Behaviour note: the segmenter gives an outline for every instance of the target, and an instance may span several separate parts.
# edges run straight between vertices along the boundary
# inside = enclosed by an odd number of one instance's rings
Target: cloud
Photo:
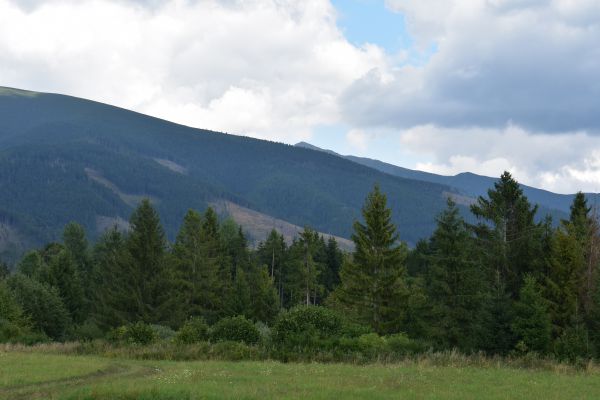
[[[585,130],[592,134],[600,133],[600,43],[600,2],[593,0],[577,1],[561,0],[435,0],[424,2],[420,0],[387,0],[388,7],[405,15],[409,29],[420,46],[435,46],[437,50],[422,68],[406,66],[395,69],[392,80],[382,81],[373,72],[356,81],[345,93],[341,101],[345,118],[360,127],[383,126],[401,129],[427,124],[445,127],[477,127],[500,128],[511,122],[533,132],[556,133]]]
[[[446,175],[452,175],[466,171],[494,177],[498,176],[505,170],[511,171],[520,182],[560,193],[572,193],[579,190],[600,192],[600,151],[597,137],[583,132],[572,132],[560,134],[532,134],[515,125],[508,125],[500,129],[490,129],[474,128],[466,129],[442,128],[431,125],[425,125],[408,129],[399,135],[399,144],[403,148],[421,155],[421,159],[431,160],[415,164],[416,169]]]
[[[142,1],[108,0],[76,0],[19,1],[0,0],[0,84],[28,89],[66,93],[110,103],[193,126],[288,142],[309,138],[315,125],[338,122],[340,116],[337,98],[346,87],[372,69],[386,70],[387,56],[378,46],[356,47],[348,42],[336,26],[336,12],[327,0],[308,0],[300,2],[289,0],[150,0]]]

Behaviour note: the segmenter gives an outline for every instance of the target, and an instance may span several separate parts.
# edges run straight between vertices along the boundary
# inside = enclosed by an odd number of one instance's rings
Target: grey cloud
[[[555,132],[578,131],[600,132],[600,8],[591,5],[587,11],[596,14],[594,25],[582,22],[578,25],[572,16],[584,14],[579,10],[565,10],[550,1],[496,0],[496,7],[505,7],[501,10],[483,6],[478,13],[461,13],[461,3],[470,3],[458,1],[453,13],[438,24],[445,24],[445,33],[439,43],[439,50],[425,67],[414,69],[405,67],[395,71],[393,82],[378,79],[374,73],[364,77],[349,88],[341,99],[342,108],[347,119],[360,126],[387,126],[403,128],[426,124],[448,127],[478,126],[495,128],[504,126],[510,122],[535,132]],[[512,10],[507,16],[505,8],[510,6]]]

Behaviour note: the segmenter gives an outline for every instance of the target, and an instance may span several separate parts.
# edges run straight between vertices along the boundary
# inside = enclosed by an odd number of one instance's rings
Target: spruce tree
[[[56,288],[65,306],[69,312],[72,319],[75,323],[81,323],[85,319],[87,310],[84,294],[84,288],[81,281],[80,274],[72,255],[69,251],[63,250],[51,260],[48,266],[48,279],[47,283],[51,286]]]
[[[472,252],[472,240],[464,221],[460,216],[458,208],[451,198],[447,199],[447,208],[437,219],[437,227],[431,239],[429,247],[429,265],[426,275],[427,288],[428,296],[432,306],[431,322],[432,336],[440,346],[448,348],[458,348],[464,351],[473,351],[481,341],[482,317],[485,292],[487,283],[479,265],[474,258]]]
[[[534,219],[537,211],[537,206],[531,206],[518,183],[509,172],[504,172],[495,184],[493,189],[488,190],[488,198],[479,197],[476,204],[471,205],[471,211],[481,222],[474,227],[479,241],[481,253],[485,255],[485,261],[497,288],[504,286],[512,298],[517,299],[524,274],[531,273],[537,276],[543,268],[542,239],[543,226],[535,223]]]
[[[580,319],[582,310],[579,298],[579,290],[582,271],[585,265],[585,257],[575,234],[565,229],[558,229],[554,236],[549,270],[545,280],[545,297],[550,301],[549,306],[555,337],[561,336],[571,324],[573,317]]]
[[[339,284],[340,280],[339,274],[343,259],[343,253],[339,248],[336,240],[332,235],[328,240],[325,249],[325,259],[323,276],[321,280],[323,284],[326,295],[333,291]]]
[[[518,348],[522,351],[534,351],[540,353],[545,353],[550,349],[551,343],[551,323],[547,303],[537,282],[533,276],[527,275],[524,280],[524,283],[521,289],[519,299],[514,306],[514,319],[512,323],[512,328],[513,332],[519,341]]]
[[[116,226],[104,233],[95,245],[93,251],[93,266],[91,284],[93,288],[92,307],[92,317],[101,328],[107,329],[121,326],[133,321],[133,317],[130,312],[129,305],[132,294],[132,288],[129,274],[130,258],[125,245],[125,239]]]
[[[203,224],[201,215],[193,210],[189,210],[185,217],[173,247],[173,260],[176,270],[176,285],[177,309],[180,310],[177,325],[183,322],[188,318],[200,316],[211,322],[215,322],[221,310],[222,285],[219,279],[219,267],[217,258],[211,254],[212,240],[207,240],[203,233]]]
[[[228,308],[227,313],[231,316],[243,315],[247,318],[252,318],[252,303],[251,290],[245,273],[243,269],[239,268],[236,271],[231,293],[228,300]]]
[[[254,267],[250,275],[251,289],[251,304],[252,318],[259,321],[269,324],[273,322],[279,311],[279,299],[278,294],[274,286],[273,281],[266,266]]]
[[[387,198],[377,185],[368,196],[361,212],[365,223],[355,221],[352,239],[356,247],[352,259],[345,260],[340,273],[341,283],[335,293],[333,302],[338,304],[349,313],[354,314],[357,320],[370,326],[377,332],[382,334],[397,331],[401,328],[406,311],[408,294],[405,279],[406,273],[404,264],[407,251],[404,245],[398,244],[398,235],[395,227],[391,221],[391,211],[387,206]]]
[[[170,277],[167,272],[166,259],[166,252],[167,244],[165,236],[158,214],[151,204],[149,200],[145,199],[140,204],[130,218],[131,231],[126,241],[126,248],[129,255],[127,262],[128,266],[124,277],[130,285],[131,295],[128,308],[133,321],[143,321],[149,323],[164,323],[169,317],[168,302],[171,298],[170,287]]]
[[[7,278],[10,274],[10,270],[8,265],[5,262],[1,261],[0,262],[0,282]]]
[[[287,250],[287,247],[283,236],[273,229],[265,241],[260,243],[257,250],[257,255],[260,263],[268,266],[269,274],[274,281],[274,285],[277,291],[279,303],[283,303],[283,296],[284,272],[285,258]]]
[[[319,282],[319,277],[323,268],[322,264],[318,258],[319,254],[320,240],[318,233],[311,228],[305,227],[297,239],[295,239],[290,248],[287,268],[288,272],[286,276],[287,280],[286,284],[286,288],[289,294],[289,305],[293,306],[301,304],[310,305],[318,303],[321,299],[323,289]]]

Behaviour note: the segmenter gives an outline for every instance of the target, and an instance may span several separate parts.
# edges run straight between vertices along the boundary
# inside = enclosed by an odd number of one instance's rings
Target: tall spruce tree
[[[108,329],[134,322],[129,306],[132,294],[132,287],[129,272],[131,264],[130,255],[126,248],[125,235],[115,226],[105,232],[94,245],[93,254],[92,287],[93,287],[92,318],[102,329]]]
[[[176,270],[176,286],[177,308],[179,312],[177,325],[181,323],[189,317],[200,316],[211,322],[216,320],[221,311],[222,303],[221,299],[223,286],[219,279],[219,266],[217,258],[211,253],[212,239],[207,239],[203,233],[203,223],[201,215],[193,210],[189,210],[184,218],[182,226],[178,234],[172,250],[173,260]]]
[[[71,253],[67,250],[63,250],[51,260],[48,266],[48,278],[47,284],[57,289],[63,303],[69,312],[72,320],[76,323],[81,323],[86,318],[87,310],[84,294],[84,289],[76,263]]]
[[[481,343],[482,325],[482,314],[487,283],[486,278],[472,253],[472,239],[455,203],[448,197],[447,208],[437,219],[437,227],[431,239],[429,247],[429,265],[426,275],[427,288],[428,296],[432,306],[431,331],[432,336],[440,346],[448,348],[458,348],[464,351],[472,351]]]
[[[365,223],[355,221],[352,239],[356,247],[352,258],[345,261],[340,272],[341,283],[336,291],[332,301],[355,316],[357,320],[370,326],[377,332],[383,334],[401,330],[407,304],[408,294],[405,280],[406,274],[404,263],[407,251],[405,246],[399,243],[396,228],[391,221],[391,211],[387,206],[387,198],[377,185],[368,196],[361,212]]]
[[[543,229],[543,225],[535,223],[534,219],[538,207],[530,204],[517,181],[512,177],[510,173],[505,171],[494,185],[493,189],[488,190],[488,198],[479,197],[476,204],[471,205],[471,211],[481,222],[474,228],[480,243],[480,252],[485,255],[485,261],[491,272],[497,288],[505,286],[511,298],[516,299],[525,274],[531,273],[537,276],[543,267],[541,240]]]
[[[260,243],[257,250],[257,255],[260,263],[268,266],[269,274],[274,281],[274,285],[277,291],[280,305],[283,301],[283,287],[285,278],[284,273],[285,259],[287,251],[287,246],[284,237],[275,230],[273,229],[270,233],[265,241]]]
[[[166,257],[167,244],[164,232],[157,212],[148,200],[144,199],[132,215],[130,219],[131,230],[125,244],[129,256],[126,261],[127,267],[122,278],[128,282],[131,295],[128,307],[131,321],[143,321],[149,323],[163,323],[169,319],[168,301],[172,298],[169,291],[171,278],[167,272]]]
[[[338,286],[340,282],[339,274],[343,260],[343,254],[339,247],[335,238],[331,236],[328,240],[325,249],[325,256],[324,269],[321,280],[323,284],[326,295],[333,291]]]

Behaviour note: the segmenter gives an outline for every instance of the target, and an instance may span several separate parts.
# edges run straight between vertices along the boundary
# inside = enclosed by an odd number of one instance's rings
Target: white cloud
[[[346,133],[346,138],[351,147],[355,150],[357,150],[361,153],[366,152],[369,146],[369,143],[371,139],[371,135],[370,135],[363,131],[359,129],[352,129]]]
[[[403,14],[417,46],[391,56],[375,45],[355,46],[348,42],[336,25],[336,12],[328,0],[0,0],[0,85],[70,94],[106,102],[193,126],[287,142],[310,140],[314,127],[324,125],[349,126],[345,142],[361,155],[377,158],[389,151],[389,140],[400,133],[399,153],[411,160],[420,158],[419,168],[446,174],[468,171],[494,176],[509,168],[523,182],[557,191],[600,190],[600,125],[600,1],[589,0],[386,0],[387,7]],[[407,63],[406,54],[428,54],[433,45],[436,50],[427,62]]]
[[[435,44],[437,51],[423,68],[401,67],[395,71],[393,80],[383,83],[371,80],[368,76],[356,82],[343,99],[345,116],[357,126],[386,126],[404,128],[425,124],[453,127],[477,126],[500,128],[510,121],[534,132],[562,132],[586,130],[592,133],[600,132],[600,59],[600,2],[593,0],[578,1],[564,0],[387,0],[389,7],[403,13],[416,40],[424,46]]]
[[[423,125],[404,131],[400,136],[400,147],[421,155],[421,159],[428,159],[432,161],[416,163],[415,167],[420,170],[447,175],[452,175],[466,171],[494,177],[498,176],[505,170],[510,170],[518,180],[526,184],[561,193],[572,193],[579,190],[598,192],[600,188],[600,159],[599,138],[579,131],[562,134],[531,134],[517,126],[509,125],[501,129],[486,129],[476,128],[464,129],[442,128],[431,125]]]
[[[373,68],[385,69],[387,62],[385,52],[376,46],[355,47],[346,40],[336,26],[334,9],[327,0],[252,0],[248,1],[186,0],[155,1],[87,0],[12,1],[0,0],[0,84],[36,90],[61,92],[103,101],[193,126],[291,142],[309,137],[313,126],[339,121],[337,98],[343,89]]]

